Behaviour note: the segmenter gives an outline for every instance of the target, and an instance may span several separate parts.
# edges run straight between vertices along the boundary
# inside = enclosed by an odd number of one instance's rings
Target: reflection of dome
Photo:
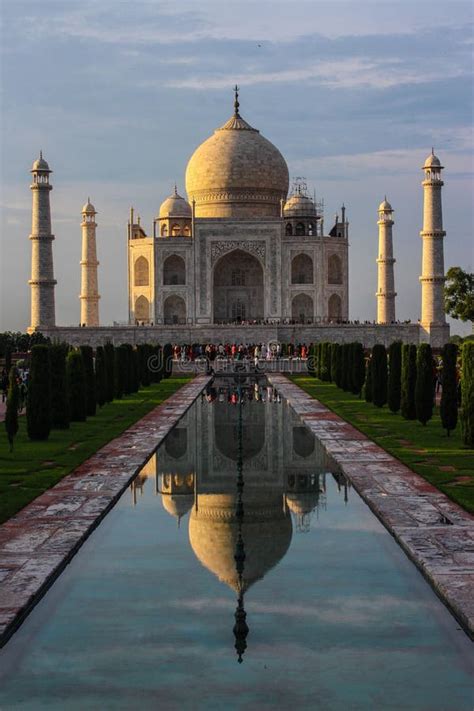
[[[442,168],[441,163],[438,157],[435,155],[433,149],[432,152],[426,159],[424,164],[424,168]]]
[[[178,519],[186,515],[193,505],[194,499],[193,494],[181,494],[173,495],[162,493],[162,502],[163,506],[168,513]]]
[[[295,515],[300,516],[311,513],[317,506],[319,501],[319,491],[314,491],[310,492],[306,492],[288,493],[286,496],[286,502],[288,507]]]
[[[199,495],[198,510],[193,509],[189,522],[189,539],[194,552],[201,564],[234,590],[239,592],[239,585],[234,556],[238,533],[238,525],[235,515],[236,498],[232,495]],[[244,520],[242,531],[245,549],[245,564],[243,576],[243,586],[244,590],[260,579],[283,558],[290,544],[292,535],[292,525],[290,513],[283,510],[281,495],[265,496],[260,495],[259,500],[249,501],[244,495]]]
[[[177,192],[176,186],[174,193],[170,196],[166,198],[160,207],[159,214],[159,218],[180,217],[191,218],[192,212],[190,204],[181,196]]]
[[[188,163],[186,171],[186,188],[189,201],[196,200],[196,217],[237,217],[280,216],[280,201],[286,199],[289,182],[289,176],[286,162],[278,149],[239,116],[237,99],[234,116],[196,149]]]
[[[284,217],[316,217],[316,208],[312,199],[305,195],[297,194],[290,197],[287,201],[284,207]]]

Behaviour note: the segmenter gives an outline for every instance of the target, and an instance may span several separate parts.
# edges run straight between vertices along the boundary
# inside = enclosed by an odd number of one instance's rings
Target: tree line
[[[172,370],[172,344],[159,345],[143,344],[134,347],[127,343],[116,347],[111,342],[94,350],[90,345],[72,348],[66,344],[38,344],[31,347],[26,408],[26,422],[28,438],[32,440],[47,440],[52,429],[68,429],[71,422],[81,422],[96,414],[97,408],[149,385],[170,377]],[[18,405],[19,397],[16,367],[10,367],[5,426],[11,450],[18,430]]]
[[[407,420],[417,420],[425,426],[433,416],[435,397],[435,384],[434,361],[431,346],[427,344],[413,345],[394,341],[387,350],[383,344],[376,344],[367,354],[360,342],[344,344],[323,342],[310,345],[308,363],[308,374],[325,382],[333,382],[343,390],[365,398],[367,402],[379,407],[386,405],[394,413],[399,413]],[[459,414],[464,444],[470,447],[474,447],[474,342],[466,341],[460,350],[455,343],[447,343],[442,350],[442,390],[440,406],[441,423],[448,435],[456,428]],[[460,390],[458,386],[458,357],[461,361]]]

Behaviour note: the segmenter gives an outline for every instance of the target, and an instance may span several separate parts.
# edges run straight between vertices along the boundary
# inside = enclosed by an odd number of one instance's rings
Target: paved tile
[[[474,638],[474,518],[429,483],[370,440],[282,375],[269,373],[268,379],[290,403],[301,418],[320,440],[331,458],[380,520],[392,534],[430,583],[436,592],[470,635]]]
[[[18,625],[40,598],[104,515],[126,488],[170,430],[183,415],[210,380],[209,376],[198,376],[116,439],[110,442],[52,488],[43,494],[0,527],[0,647],[6,642]]]

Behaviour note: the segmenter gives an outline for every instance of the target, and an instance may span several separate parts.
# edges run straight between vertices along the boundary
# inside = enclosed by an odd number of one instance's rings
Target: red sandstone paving
[[[14,630],[62,570],[72,556],[123,492],[133,478],[148,460],[166,435],[186,411],[210,380],[209,376],[198,376],[114,440],[110,442],[52,488],[45,492],[0,527],[0,647],[5,643]]]
[[[474,637],[474,516],[464,510],[425,480],[343,420],[282,375],[272,374],[267,378],[289,402],[305,423],[321,441],[327,452],[350,482],[428,580],[433,588],[470,635]]]

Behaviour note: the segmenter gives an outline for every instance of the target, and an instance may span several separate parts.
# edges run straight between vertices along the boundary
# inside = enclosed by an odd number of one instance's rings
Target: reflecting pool
[[[327,458],[320,445],[287,404],[264,381],[236,383],[224,377],[208,388],[171,432],[136,479],[4,649],[0,651],[0,709],[274,709],[463,711],[473,709],[474,686],[472,644],[404,553]]]

